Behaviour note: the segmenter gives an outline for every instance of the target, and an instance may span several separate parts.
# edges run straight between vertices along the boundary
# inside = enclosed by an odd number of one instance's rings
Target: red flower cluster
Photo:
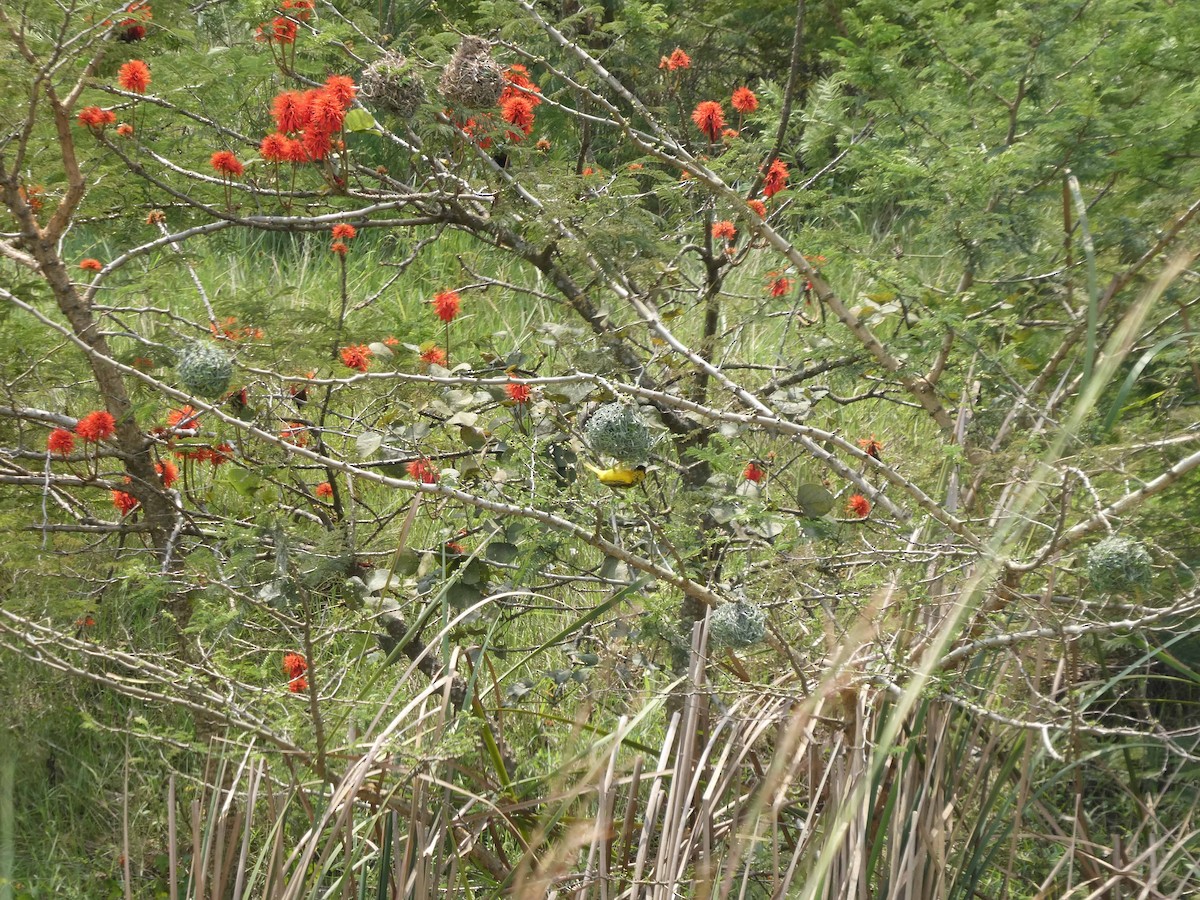
[[[722,106],[717,101],[702,101],[696,107],[691,117],[697,128],[708,137],[710,141],[715,143],[720,139],[725,123]]]
[[[285,441],[299,447],[306,447],[308,439],[307,432],[307,427],[303,423],[293,422],[289,422],[287,427],[280,432],[280,437]]]
[[[315,495],[319,498],[329,498],[333,496],[333,488],[331,482],[324,482],[317,485],[315,489]]]
[[[82,109],[77,115],[78,122],[96,132],[101,131],[105,126],[116,123],[116,115],[113,111],[104,109],[98,106],[89,106]]]
[[[306,91],[285,91],[273,99],[271,114],[279,131],[265,139],[260,149],[264,158],[273,162],[285,161],[294,163],[325,159],[334,147],[334,137],[342,128],[345,116],[358,90],[349,76],[333,75],[328,78],[324,86]]]
[[[138,506],[139,502],[135,497],[123,491],[117,490],[113,490],[111,494],[114,507],[120,512],[122,516],[126,516]]]
[[[427,459],[420,459],[408,463],[406,467],[407,472],[411,478],[422,483],[429,484],[436,484],[439,480],[440,475],[437,468]]]
[[[373,353],[368,345],[350,345],[340,350],[341,361],[347,367],[364,373],[368,371]]]
[[[170,488],[177,480],[179,476],[179,471],[175,464],[169,460],[163,460],[155,464],[155,468],[160,477],[165,488]]]
[[[432,301],[432,305],[438,318],[447,323],[451,322],[460,313],[461,298],[457,292],[451,290],[437,293]]]
[[[767,214],[767,210],[764,202],[757,199],[751,199],[746,201],[748,207],[752,210],[761,218],[766,218]]]
[[[765,175],[763,183],[763,193],[768,199],[786,188],[789,173],[787,165],[781,160],[777,159],[772,162]]]
[[[99,442],[112,436],[115,431],[115,418],[107,411],[99,410],[87,414],[78,421],[74,432],[86,441],[91,442]]]
[[[511,382],[505,385],[505,391],[511,401],[517,404],[525,404],[531,399],[532,391],[528,385],[516,382]]]
[[[117,39],[123,42],[130,43],[142,40],[146,35],[146,28],[143,23],[152,20],[152,11],[148,5],[135,0],[127,6],[125,11],[132,16],[120,21],[118,26],[124,30],[117,33]]]
[[[735,90],[732,95],[731,102],[732,107],[738,112],[742,114],[748,114],[757,110],[758,106],[758,100],[755,94],[748,88],[743,86]]]
[[[249,326],[238,326],[236,317],[231,316],[226,318],[222,324],[210,323],[210,331],[215,336],[221,336],[229,340],[235,341],[252,338],[256,340],[262,340],[265,334],[261,328]]]
[[[102,270],[103,265],[99,260],[92,258],[85,258],[79,264],[79,268],[86,271],[93,271],[98,272]]]
[[[757,461],[750,461],[746,466],[742,474],[744,479],[756,483],[761,482],[765,477],[766,473],[764,469],[758,465]]]
[[[240,177],[244,171],[243,165],[232,152],[225,150],[213,152],[210,160],[211,166],[219,173],[230,178],[235,177]]]
[[[275,17],[271,23],[262,23],[256,28],[255,40],[259,42],[275,43],[281,45],[289,45],[295,42],[298,26],[294,20],[284,17]]]
[[[233,447],[227,443],[223,443],[214,447],[201,447],[194,449],[178,449],[174,451],[176,456],[185,460],[191,460],[199,463],[207,462],[216,467],[230,461],[233,455]]]
[[[781,276],[776,272],[772,272],[767,275],[768,281],[768,292],[770,297],[781,297],[786,295],[792,290],[792,282],[789,278]]]
[[[860,494],[854,494],[848,500],[846,506],[846,514],[858,518],[864,518],[869,515],[871,508],[871,504],[865,497]]]
[[[40,213],[43,207],[43,202],[44,188],[40,185],[33,185],[27,189],[23,186],[18,187],[18,192],[35,214]]]
[[[167,414],[166,420],[168,427],[189,429],[198,427],[198,418],[199,414],[195,408],[190,405],[185,405],[178,410],[173,410]]]
[[[713,224],[711,231],[713,239],[724,239],[731,242],[736,236],[736,228],[731,220],[722,220]]]
[[[441,348],[437,346],[433,346],[421,352],[420,357],[421,361],[427,364],[435,364],[441,366],[445,366],[447,359],[445,351]]]
[[[345,223],[340,223],[333,226],[332,231],[332,237],[336,240],[352,240],[356,237],[357,233],[356,229],[353,225]]]
[[[134,129],[132,125],[127,123],[120,123],[116,130],[118,135],[122,137],[131,137],[134,133]]]
[[[681,48],[676,47],[669,56],[663,56],[660,60],[659,68],[671,71],[690,68],[691,62],[690,58]]]
[[[50,452],[63,457],[67,456],[74,450],[74,435],[68,430],[61,428],[57,428],[52,431],[48,437],[47,442],[47,447]]]
[[[535,118],[534,110],[542,101],[540,88],[529,78],[527,67],[516,63],[504,73],[505,84],[498,101],[502,120],[519,128],[524,135],[532,134]],[[520,141],[523,135],[510,130],[507,134],[510,140]]]
[[[145,62],[140,60],[130,60],[121,66],[118,73],[118,82],[124,90],[135,93],[145,93],[151,81],[151,74],[149,68]]]
[[[306,691],[308,687],[306,676],[308,665],[307,661],[303,655],[289,652],[283,658],[283,670],[289,679],[289,692],[298,693]]]
[[[280,7],[285,13],[300,21],[309,21],[314,7],[313,0],[284,0]]]

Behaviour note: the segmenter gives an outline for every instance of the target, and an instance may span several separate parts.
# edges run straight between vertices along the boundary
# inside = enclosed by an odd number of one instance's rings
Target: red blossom
[[[696,107],[691,117],[697,128],[708,137],[711,142],[717,142],[720,138],[725,122],[721,105],[715,101],[702,101]]]
[[[536,142],[535,147],[539,152],[548,152],[551,148],[551,143],[548,139],[542,138]]]
[[[333,226],[332,231],[332,237],[336,240],[353,240],[356,236],[357,232],[354,226],[346,223],[340,223]]]
[[[786,188],[789,173],[787,165],[781,160],[777,159],[772,162],[765,175],[763,183],[763,193],[768,199]]]
[[[345,118],[346,106],[332,91],[322,89],[315,92],[309,103],[310,116],[307,128],[320,130],[333,134],[341,129]]]
[[[131,137],[134,133],[134,129],[132,125],[127,123],[122,123],[118,125],[116,130],[118,135],[124,137]]]
[[[327,132],[318,128],[309,127],[305,131],[301,140],[304,152],[309,159],[316,160],[322,160],[326,158],[333,148],[331,135]]]
[[[266,161],[275,163],[287,161],[287,147],[289,139],[280,132],[274,132],[263,138],[260,147],[260,154]]]
[[[325,90],[329,95],[333,96],[344,109],[350,107],[358,90],[351,77],[342,75],[332,75],[327,78],[325,85]]]
[[[118,82],[124,90],[135,93],[145,93],[151,81],[151,74],[148,66],[143,60],[130,60],[122,65],[118,72]]]
[[[40,213],[43,207],[43,203],[44,187],[40,185],[33,185],[27,189],[23,186],[18,187],[18,192],[23,199],[27,202],[30,208],[35,214]]]
[[[747,87],[742,86],[735,90],[732,95],[731,102],[731,106],[738,112],[742,114],[748,114],[757,110],[758,106],[758,100],[755,94]]]
[[[534,109],[533,104],[527,96],[518,94],[510,97],[502,102],[502,118],[507,122],[521,129],[525,135],[531,134],[534,124]]]
[[[166,418],[167,426],[174,428],[194,428],[198,426],[198,411],[190,405],[184,405],[180,409],[169,412]]]
[[[90,106],[82,109],[77,115],[78,122],[95,131],[103,129],[105,126],[116,122],[116,115],[114,111],[104,109],[98,106]]]
[[[773,272],[768,274],[768,292],[771,297],[781,297],[786,295],[792,290],[792,282],[789,278],[781,276]]]
[[[86,441],[91,442],[99,442],[112,436],[115,431],[115,419],[108,411],[98,410],[89,413],[79,420],[75,429],[75,433]]]
[[[721,135],[723,140],[729,141],[737,139],[740,136],[740,132],[735,129],[729,128],[725,128]]]
[[[139,502],[135,497],[123,491],[117,490],[112,490],[111,494],[114,507],[120,512],[122,516],[126,516],[134,509],[138,506]]]
[[[98,272],[102,270],[103,265],[99,260],[92,258],[85,258],[79,264],[79,268],[86,271],[93,271]]]
[[[671,71],[690,68],[691,62],[690,58],[681,48],[676,47],[669,56],[665,56],[660,59],[659,68]]]
[[[354,369],[364,373],[368,371],[370,365],[369,361],[373,354],[369,346],[365,345],[350,345],[340,350],[340,356],[343,364],[349,368]]]
[[[409,462],[406,467],[407,472],[411,478],[425,484],[436,484],[439,480],[440,475],[437,468],[427,459],[422,459]]]
[[[742,474],[744,479],[756,483],[761,482],[765,477],[766,473],[764,469],[758,465],[757,461],[750,461],[746,466]]]
[[[168,460],[163,460],[155,464],[155,468],[161,479],[165,488],[170,488],[174,482],[178,479],[179,474],[178,469],[172,461]]]
[[[293,422],[289,422],[287,427],[280,432],[280,437],[285,441],[299,447],[306,447],[308,441],[307,428],[303,423]]]
[[[330,248],[332,252],[344,258],[347,254],[349,249],[348,245],[341,241],[334,241]]]
[[[398,346],[400,343],[399,339],[393,336],[389,336],[382,341],[386,346],[391,347]]]
[[[243,165],[231,151],[221,150],[213,153],[210,158],[212,168],[223,175],[231,177],[241,176],[244,171]]]
[[[308,103],[304,93],[296,91],[287,91],[278,95],[273,99],[271,113],[276,122],[278,130],[285,133],[297,133],[303,130],[308,123],[309,115]]]
[[[748,207],[752,210],[761,218],[766,218],[767,210],[764,202],[756,199],[746,200]]]
[[[435,313],[441,320],[447,323],[451,322],[460,313],[461,298],[457,292],[451,290],[437,293],[432,302]]]
[[[288,690],[293,693],[302,693],[308,691],[308,683],[306,677],[300,676],[289,681]]]
[[[528,76],[528,70],[524,65],[514,64],[504,73],[505,85],[497,102],[498,106],[503,107],[507,101],[513,97],[523,97],[534,107],[538,106],[543,100],[540,96],[541,90]]]
[[[289,652],[284,655],[282,666],[284,671],[290,678],[294,678],[298,677],[306,672],[308,667],[307,661],[304,655],[293,652]]]
[[[309,21],[314,7],[312,0],[284,0],[280,7],[300,21]]]
[[[295,164],[308,162],[310,158],[301,141],[292,138],[288,138],[283,153],[285,161]]]
[[[333,488],[330,482],[324,482],[317,485],[315,489],[315,495],[319,498],[328,498],[333,496]]]
[[[864,518],[869,515],[871,508],[871,504],[865,497],[860,494],[854,494],[848,500],[845,508],[847,515],[859,518]]]
[[[52,431],[48,437],[47,442],[47,447],[50,452],[60,456],[66,457],[74,450],[74,435],[68,430],[61,428],[57,428]]]
[[[532,391],[528,385],[516,382],[511,382],[505,385],[505,391],[511,401],[517,404],[525,404],[531,399]]]
[[[722,220],[713,224],[711,230],[712,237],[715,239],[723,239],[731,241],[736,237],[736,228],[731,220]]]
[[[447,359],[445,351],[441,348],[437,346],[433,346],[421,352],[420,359],[427,364],[435,364],[441,366],[445,366]]]

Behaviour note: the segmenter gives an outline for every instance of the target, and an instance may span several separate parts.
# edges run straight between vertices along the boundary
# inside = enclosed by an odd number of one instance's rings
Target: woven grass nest
[[[372,63],[363,71],[360,81],[360,95],[382,107],[390,110],[405,118],[411,118],[426,100],[426,90],[414,66],[402,53],[395,51],[386,51],[383,56]]]
[[[456,108],[479,109],[494,107],[498,101],[504,86],[503,69],[490,57],[491,45],[483,38],[468,35],[463,38],[453,56],[443,71],[439,84],[439,93]]]

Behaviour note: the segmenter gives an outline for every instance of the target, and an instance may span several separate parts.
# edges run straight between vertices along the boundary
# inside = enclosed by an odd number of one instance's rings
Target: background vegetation
[[[1196,281],[1199,25],[1187,5],[1147,0],[650,3],[174,2],[2,2],[0,522],[0,897],[458,897],[1191,897],[1200,855],[1195,819],[1200,687]],[[622,404],[650,449],[622,453],[597,430]]]

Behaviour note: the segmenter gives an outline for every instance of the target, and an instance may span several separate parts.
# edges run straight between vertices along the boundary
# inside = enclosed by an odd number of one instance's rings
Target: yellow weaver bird
[[[599,468],[584,462],[585,467],[593,472],[600,483],[606,486],[623,489],[631,488],[641,483],[646,478],[646,466],[639,465],[632,469],[620,466],[604,469]]]

